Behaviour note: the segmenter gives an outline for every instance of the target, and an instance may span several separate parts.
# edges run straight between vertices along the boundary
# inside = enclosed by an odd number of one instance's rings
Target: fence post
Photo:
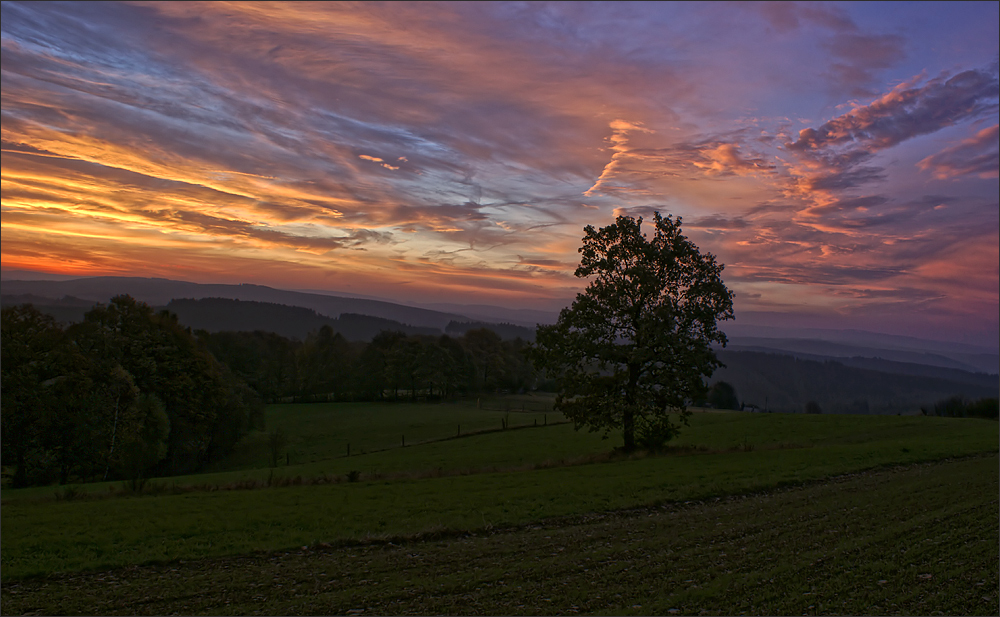
[[[458,436],[462,435],[461,434],[460,424],[458,425],[457,436]]]
[[[347,455],[349,458],[350,454],[350,443],[348,443],[347,446]]]
[[[401,446],[404,447],[405,447],[405,434],[403,434],[401,440]]]

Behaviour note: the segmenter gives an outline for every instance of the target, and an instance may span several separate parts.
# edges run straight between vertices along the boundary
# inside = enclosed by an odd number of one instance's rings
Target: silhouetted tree
[[[641,230],[642,220],[620,215],[614,224],[597,230],[586,226],[577,277],[596,277],[570,307],[562,311],[555,326],[539,326],[531,355],[537,367],[556,376],[559,390],[555,406],[580,427],[587,426],[592,430],[622,429],[626,451],[635,449],[637,436],[646,444],[664,443],[680,429],[670,421],[669,413],[679,413],[682,423],[688,420],[687,402],[704,391],[703,378],[720,365],[710,345],[715,342],[725,345],[727,338],[716,326],[717,321],[733,318],[732,295],[721,279],[722,267],[711,254],[701,255],[697,246],[681,234],[680,219],[663,218],[654,213],[654,236],[648,240]]]
[[[127,480],[133,491],[140,491],[154,468],[167,454],[170,422],[163,403],[153,395],[144,394],[138,397],[132,405],[138,421],[132,424],[135,429],[119,436],[118,454],[115,458],[118,474]]]
[[[224,367],[166,310],[157,314],[147,305],[128,296],[118,296],[86,313],[84,321],[64,331],[29,306],[3,309],[3,417],[4,463],[14,458],[16,484],[123,477],[147,477],[151,473],[180,473],[193,471],[212,458],[224,456],[264,411],[258,397]]]
[[[466,332],[463,339],[476,371],[474,386],[476,390],[496,390],[505,374],[505,367],[502,339],[490,329],[480,328]]]
[[[724,381],[720,381],[712,385],[708,392],[707,401],[714,409],[727,410],[739,410],[740,404],[735,389],[732,385]]]
[[[62,349],[64,334],[52,317],[45,315],[30,305],[3,307],[0,329],[0,348],[2,355],[0,383],[2,409],[0,413],[3,465],[14,466],[14,487],[26,486],[34,481],[35,474],[41,470],[43,457],[42,444],[45,416],[55,411],[56,399],[52,383],[68,372]]]

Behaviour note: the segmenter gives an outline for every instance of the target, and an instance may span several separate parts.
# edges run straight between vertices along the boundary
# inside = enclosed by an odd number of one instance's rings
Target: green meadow
[[[346,546],[358,543],[513,529],[592,514],[760,493],[818,482],[862,471],[998,452],[998,424],[987,420],[908,416],[857,416],[726,413],[695,413],[679,439],[665,453],[624,456],[613,452],[621,437],[578,431],[551,412],[490,410],[472,401],[462,404],[347,404],[275,405],[268,410],[269,430],[280,428],[288,435],[288,464],[271,469],[264,448],[266,433],[251,435],[223,465],[207,474],[154,480],[141,495],[130,494],[118,482],[2,491],[3,567],[4,582],[150,564],[217,558],[311,546]]]

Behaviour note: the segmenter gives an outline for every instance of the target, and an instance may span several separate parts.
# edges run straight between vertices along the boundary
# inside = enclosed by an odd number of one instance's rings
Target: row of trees
[[[197,333],[208,349],[267,401],[292,400],[356,401],[361,400],[442,400],[480,392],[515,391],[529,389],[537,385],[537,375],[522,351],[527,344],[520,340],[504,341],[490,329],[471,330],[460,336],[408,335],[400,332],[382,331],[370,343],[350,342],[327,325],[301,342],[266,332],[243,332]]]
[[[122,478],[140,482],[145,477],[193,472],[208,461],[223,457],[251,426],[263,426],[263,405],[257,394],[215,359],[205,346],[166,311],[157,314],[147,305],[123,295],[86,313],[84,321],[63,330],[52,318],[26,304],[2,309],[2,448],[3,466],[14,466],[14,486],[60,482]]]
[[[933,415],[947,417],[976,417],[997,420],[1000,416],[1000,399],[987,397],[975,400],[968,399],[963,396],[954,396],[937,402],[930,408],[922,407],[921,412],[925,415]]]

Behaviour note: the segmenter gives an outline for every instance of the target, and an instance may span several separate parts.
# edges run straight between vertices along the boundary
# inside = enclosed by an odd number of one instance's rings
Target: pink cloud
[[[1000,124],[979,130],[974,136],[923,159],[917,165],[922,171],[929,172],[937,179],[950,179],[971,175],[986,179],[997,178],[1000,167],[1000,156],[998,156],[998,138],[1000,138]]]
[[[786,144],[790,150],[803,152],[817,152],[831,147],[844,145],[860,147],[869,152],[885,149],[917,136],[929,134],[962,121],[996,111],[998,80],[994,71],[970,70],[948,78],[942,77],[930,80],[920,87],[916,85],[919,77],[901,84],[868,105],[858,107],[825,123],[817,129],[803,129],[794,143]]]

